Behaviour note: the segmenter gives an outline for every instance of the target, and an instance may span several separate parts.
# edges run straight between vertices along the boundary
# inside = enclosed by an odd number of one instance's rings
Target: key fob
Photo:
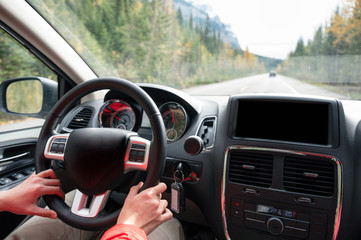
[[[184,189],[181,183],[180,183],[175,182],[171,184],[171,210],[177,213],[179,213],[185,210],[185,202]]]

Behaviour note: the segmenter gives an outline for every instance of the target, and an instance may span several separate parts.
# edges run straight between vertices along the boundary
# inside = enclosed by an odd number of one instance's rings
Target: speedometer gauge
[[[187,123],[187,116],[185,111],[183,107],[179,104],[175,102],[167,102],[160,107],[160,109],[166,130],[167,138],[168,141],[171,142],[178,140],[184,133],[186,129]]]
[[[100,126],[105,127],[115,128],[129,130],[131,131],[134,127],[136,119],[135,113],[131,106],[126,102],[121,100],[107,100],[103,105],[100,110],[99,115],[99,122]]]

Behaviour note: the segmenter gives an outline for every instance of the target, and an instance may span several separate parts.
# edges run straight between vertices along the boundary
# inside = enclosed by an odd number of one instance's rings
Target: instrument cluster
[[[132,131],[136,124],[137,118],[134,110],[131,105],[127,102],[122,100],[116,99],[112,99],[105,102],[100,109],[98,116],[99,123],[101,127],[105,127],[122,129]],[[188,119],[187,113],[181,104],[171,101],[163,104],[158,108],[162,116],[164,123],[168,142],[174,142],[181,138],[185,132],[187,127]]]

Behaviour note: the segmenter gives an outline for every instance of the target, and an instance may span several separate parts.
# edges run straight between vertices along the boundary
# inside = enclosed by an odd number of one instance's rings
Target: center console
[[[230,125],[228,134],[235,144],[228,146],[225,152],[222,188],[222,208],[226,239],[237,239],[241,237],[245,239],[336,239],[340,222],[342,191],[342,168],[340,160],[328,153],[331,148],[338,147],[338,133],[337,102],[332,100],[286,99],[281,98],[231,97],[230,122],[235,123]],[[303,149],[316,149],[316,152],[307,151]]]

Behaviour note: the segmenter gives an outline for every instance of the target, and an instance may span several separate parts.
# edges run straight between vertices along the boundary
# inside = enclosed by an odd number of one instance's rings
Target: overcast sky
[[[231,29],[237,36],[240,45],[243,50],[248,47],[250,52],[264,56],[282,59],[286,58],[289,52],[295,49],[296,44],[300,37],[304,38],[305,43],[312,38],[319,25],[325,25],[326,21],[329,21],[332,14],[338,6],[342,7],[343,0],[191,0],[199,4],[208,3],[213,10],[212,15],[218,15],[223,23],[231,25]]]

